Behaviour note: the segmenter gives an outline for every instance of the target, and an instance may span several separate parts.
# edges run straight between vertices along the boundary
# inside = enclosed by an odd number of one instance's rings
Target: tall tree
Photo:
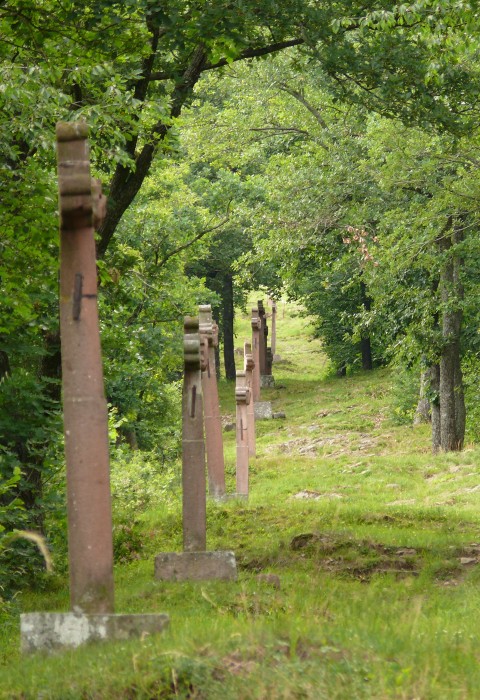
[[[57,2],[53,0],[8,0],[0,5],[0,71],[3,88],[0,94],[2,258],[0,276],[6,292],[1,322],[3,374],[9,377],[12,404],[26,417],[35,402],[40,430],[33,435],[20,434],[8,413],[8,402],[3,405],[2,444],[10,455],[12,449],[34,473],[27,479],[37,492],[47,443],[46,417],[56,418],[52,398],[58,398],[58,343],[55,302],[56,227],[54,221],[56,194],[53,173],[53,123],[59,118],[86,118],[92,126],[93,168],[102,177],[109,199],[109,213],[99,233],[98,252],[104,258],[124,215],[136,197],[157,156],[175,149],[180,113],[189,105],[201,76],[236,63],[298,46],[309,57],[317,60],[339,95],[351,101],[365,104],[387,115],[459,131],[469,126],[476,109],[479,91],[471,28],[477,20],[474,6],[450,0],[438,4],[428,0],[408,5],[382,1],[369,10],[358,1],[313,3],[300,0],[230,3],[187,3],[175,0],[159,5],[148,0],[125,3],[103,0]],[[12,290],[22,288],[18,297]]]

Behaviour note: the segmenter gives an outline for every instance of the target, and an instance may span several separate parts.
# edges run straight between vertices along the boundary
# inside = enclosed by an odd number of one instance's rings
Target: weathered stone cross
[[[202,372],[207,372],[208,341],[206,335],[199,334],[199,317],[186,317],[184,324],[184,380],[182,396],[182,459],[183,535],[184,551],[180,553],[173,552],[158,554],[155,559],[155,579],[181,581],[185,580],[236,579],[236,565],[235,556],[232,551],[206,551],[206,477],[202,380]]]
[[[220,414],[215,361],[215,349],[218,345],[218,326],[212,322],[212,313],[210,305],[201,305],[199,309],[199,329],[201,337],[205,338],[208,344],[207,351],[206,366],[202,373],[202,385],[204,397],[204,413],[206,448],[209,486],[209,494],[215,497],[223,497],[225,493],[225,472],[221,418]]]
[[[60,205],[60,320],[65,447],[67,482],[67,506],[71,613],[30,613],[21,615],[21,642],[23,651],[51,650],[57,647],[75,647],[90,641],[122,639],[160,631],[168,624],[168,615],[114,615],[114,598],[112,523],[109,475],[108,416],[104,390],[97,304],[97,276],[94,233],[94,223],[99,223],[105,212],[105,199],[101,194],[100,183],[91,180],[86,123],[78,122],[57,124],[57,147]]]

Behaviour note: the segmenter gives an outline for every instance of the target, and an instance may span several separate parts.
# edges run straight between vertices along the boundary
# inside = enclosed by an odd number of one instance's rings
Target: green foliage
[[[115,450],[112,455],[111,481],[112,487],[113,509],[115,518],[127,522],[133,523],[148,509],[155,508],[157,504],[167,507],[177,499],[180,482],[180,468],[178,460],[168,459],[162,459],[158,453],[147,453],[143,451],[131,451],[123,447]]]
[[[479,388],[480,358],[475,354],[469,352],[463,360],[462,367],[465,392],[465,400],[467,415],[466,442],[477,444],[480,442],[480,397]]]
[[[115,561],[123,562],[139,558],[145,545],[144,531],[141,525],[143,512],[160,507],[166,512],[177,502],[181,479],[179,462],[171,457],[165,459],[165,452],[158,450],[154,453],[137,450],[133,452],[124,447],[118,447],[113,452],[111,462],[111,477],[114,548]]]
[[[30,582],[26,575],[33,573],[32,560],[36,556],[32,552],[32,548],[19,540],[11,541],[8,537],[17,530],[23,529],[27,520],[23,503],[16,494],[18,485],[21,479],[20,467],[16,466],[10,478],[0,477],[0,613],[7,608],[7,601],[18,590]],[[6,456],[3,450],[0,454],[0,464],[2,464]]]
[[[360,340],[369,339],[375,362],[387,362],[393,358],[411,365],[422,356],[435,362],[443,346],[437,320],[446,308],[438,288],[439,274],[450,255],[460,257],[464,265],[462,276],[465,298],[460,302],[465,318],[464,346],[474,350],[477,344],[475,303],[478,293],[477,211],[478,183],[474,162],[478,139],[472,134],[458,138],[410,127],[367,111],[359,104],[354,110],[332,99],[328,78],[318,65],[304,64],[298,57],[285,56],[259,64],[249,71],[237,69],[214,92],[211,79],[201,82],[198,92],[204,91],[209,101],[197,108],[204,120],[200,133],[205,153],[254,179],[263,196],[250,227],[254,246],[237,262],[237,269],[273,268],[291,297],[302,302],[315,321],[317,332],[335,368],[359,365]],[[448,252],[438,252],[450,215],[466,236]],[[395,32],[399,26],[374,12],[363,25]],[[444,18],[445,8],[432,19],[431,28],[436,33]],[[221,110],[215,115],[212,104]]]
[[[412,425],[419,399],[420,379],[420,370],[417,366],[407,369],[401,365],[395,367],[392,383],[391,392],[391,409],[392,419],[395,424],[402,425]]]

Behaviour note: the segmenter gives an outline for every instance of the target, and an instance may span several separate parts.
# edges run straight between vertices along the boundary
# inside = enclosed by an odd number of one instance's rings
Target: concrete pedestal
[[[273,415],[272,410],[272,403],[266,401],[262,401],[254,403],[255,420],[268,420],[272,419]]]
[[[261,388],[274,388],[275,386],[275,381],[273,375],[261,375],[260,380],[260,384]]]
[[[240,501],[248,501],[248,495],[236,493],[229,493],[231,494],[226,494],[222,499],[222,501],[226,502],[235,500]]]
[[[20,615],[21,637],[21,647],[22,653],[29,653],[39,651],[52,651],[63,648],[75,648],[81,645],[92,642],[125,640],[142,636],[146,634],[155,634],[163,631],[169,624],[169,617],[165,614],[89,614],[69,612],[65,613],[43,613],[28,613]]]
[[[155,557],[155,578],[159,580],[177,581],[224,580],[236,580],[237,574],[235,555],[232,551],[211,551],[209,552],[197,552],[165,553],[160,554]]]

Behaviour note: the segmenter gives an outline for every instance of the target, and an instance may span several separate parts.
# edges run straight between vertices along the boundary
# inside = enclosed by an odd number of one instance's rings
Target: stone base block
[[[260,402],[255,402],[254,406],[255,420],[268,420],[272,419],[273,415],[272,408],[272,402],[258,401]]]
[[[235,554],[231,551],[214,551],[210,552],[198,552],[164,553],[155,556],[155,570],[154,575],[156,579],[173,581],[204,580],[236,580],[237,574]]]
[[[275,387],[275,383],[274,376],[272,375],[261,375],[260,378],[260,387],[263,388],[273,388]]]
[[[231,493],[229,494],[224,494],[223,496],[216,498],[217,502],[226,502],[234,500],[248,500],[248,495],[244,494],[235,493]]]
[[[28,613],[20,615],[21,639],[21,647],[22,653],[29,653],[37,651],[51,651],[62,648],[75,648],[89,642],[123,640],[161,632],[169,625],[169,617],[165,614],[89,614],[69,612],[65,613],[43,613]]]

